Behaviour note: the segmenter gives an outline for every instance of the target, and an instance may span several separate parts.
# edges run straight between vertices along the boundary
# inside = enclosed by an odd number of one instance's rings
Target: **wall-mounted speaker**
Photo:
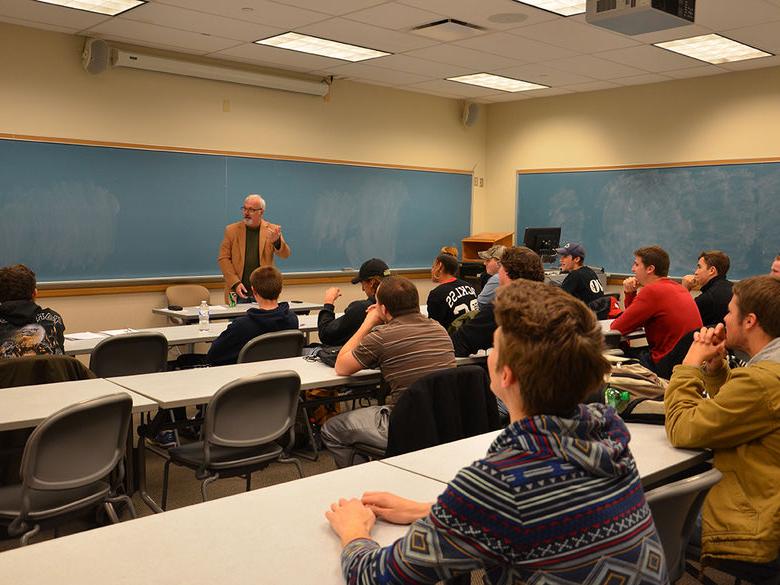
[[[470,127],[474,125],[477,121],[479,116],[480,110],[479,104],[471,102],[465,102],[464,105],[462,115],[462,122],[465,127]]]
[[[111,50],[107,42],[101,39],[88,38],[85,43],[82,55],[82,64],[84,69],[91,74],[96,74],[101,73],[109,67]]]

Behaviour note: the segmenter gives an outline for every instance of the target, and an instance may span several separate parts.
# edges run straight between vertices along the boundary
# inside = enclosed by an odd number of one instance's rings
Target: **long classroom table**
[[[244,315],[248,309],[258,307],[257,303],[240,303],[234,307],[230,307],[226,305],[209,305],[209,320],[230,319]],[[189,323],[197,322],[199,318],[198,312],[199,306],[184,307],[180,310],[172,310],[165,307],[151,309],[153,313],[170,317]],[[280,302],[288,302],[291,311],[295,313],[307,313],[311,311],[323,309],[323,304],[300,301],[291,301],[282,299]]]

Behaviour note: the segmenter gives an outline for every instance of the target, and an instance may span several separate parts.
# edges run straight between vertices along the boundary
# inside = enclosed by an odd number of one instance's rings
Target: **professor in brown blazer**
[[[261,195],[251,194],[245,198],[242,208],[243,220],[226,226],[223,240],[220,246],[218,262],[224,277],[226,302],[231,291],[237,292],[240,302],[251,302],[250,276],[253,270],[260,266],[274,265],[274,254],[286,259],[292,252],[281,234],[281,226],[267,222],[263,218],[266,205]]]

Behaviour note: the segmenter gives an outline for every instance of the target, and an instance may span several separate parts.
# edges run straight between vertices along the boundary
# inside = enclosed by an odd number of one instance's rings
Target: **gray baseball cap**
[[[488,249],[483,251],[478,252],[478,256],[484,260],[495,259],[500,260],[506,250],[506,246],[497,244],[492,246]]]

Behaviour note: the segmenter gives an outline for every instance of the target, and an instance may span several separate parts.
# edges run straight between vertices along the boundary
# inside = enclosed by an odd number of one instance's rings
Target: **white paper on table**
[[[107,336],[105,333],[83,332],[77,333],[72,333],[65,335],[65,338],[71,340],[86,340],[101,339]]]
[[[102,331],[105,335],[112,336],[125,334],[137,332],[137,330],[129,328],[122,328],[124,329],[106,330]]]

